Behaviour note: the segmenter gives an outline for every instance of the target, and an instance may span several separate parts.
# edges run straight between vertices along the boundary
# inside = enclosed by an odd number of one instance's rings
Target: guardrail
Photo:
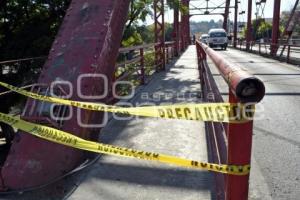
[[[129,81],[135,81],[134,85],[142,85],[146,84],[151,75],[155,72],[160,71],[162,63],[155,61],[155,51],[161,48],[155,48],[160,45],[154,43],[150,44],[136,46],[123,48],[119,48],[119,62],[117,62],[115,69],[115,75],[112,82]],[[175,41],[170,41],[165,43],[165,48],[164,46],[165,56],[165,60],[166,64],[170,62],[175,56]],[[108,99],[107,103],[114,103],[118,100],[113,97]],[[118,94],[122,96],[121,91],[117,91]]]
[[[217,86],[207,62],[207,56],[212,61],[228,85],[229,91],[229,103],[250,103],[254,104],[258,102],[264,97],[265,91],[264,84],[257,78],[238,67],[225,60],[220,54],[199,41],[196,41],[199,71],[203,97],[205,102],[225,102]],[[253,126],[253,121],[251,120],[247,122],[239,124],[207,122],[205,123],[209,152],[209,158],[211,162],[222,164],[228,164],[243,165],[250,164]],[[248,199],[249,175],[243,176],[238,176],[215,174],[216,190],[217,199],[238,200],[244,200]]]
[[[257,53],[260,55],[266,56],[270,56],[281,61],[284,61],[288,63],[295,64],[300,64],[300,45],[290,44],[286,44],[282,43],[278,44],[273,44],[269,42],[256,42],[252,41],[249,45],[249,52]],[[239,41],[237,45],[237,48],[241,50],[247,50],[246,47],[246,41]],[[271,50],[271,46],[274,46],[277,50],[276,55],[272,55]]]
[[[113,83],[124,81],[135,81],[134,85],[142,85],[146,84],[151,75],[155,72],[159,70],[161,63],[156,65],[155,58],[155,53],[156,47],[160,45],[154,43],[150,44],[146,44],[142,45],[123,48],[119,48],[119,61],[116,63],[114,76],[113,79]],[[18,59],[5,61],[1,61],[0,65],[2,65],[2,70],[6,71],[10,71],[11,65],[22,63],[27,61],[30,66],[30,62],[37,60],[43,60],[47,58],[46,56],[41,56],[37,57]],[[170,41],[165,43],[165,60],[168,64],[175,56],[175,41]],[[110,103],[111,104],[116,103],[117,99],[111,94],[106,103]],[[122,97],[122,91],[116,91],[117,95]],[[12,91],[1,92],[1,96],[11,92]],[[32,89],[33,86],[37,86],[36,84],[32,84],[27,87]],[[28,82],[31,83],[32,81]]]

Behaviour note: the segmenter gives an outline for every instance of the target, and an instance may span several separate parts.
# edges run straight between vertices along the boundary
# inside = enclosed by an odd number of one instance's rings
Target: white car
[[[211,48],[217,47],[221,47],[221,48],[226,50],[226,49],[228,45],[228,39],[226,31],[223,29],[210,29],[208,33],[209,37],[208,39],[208,43]]]
[[[208,44],[208,40],[209,36],[208,34],[202,34],[200,38],[200,41],[203,43]]]

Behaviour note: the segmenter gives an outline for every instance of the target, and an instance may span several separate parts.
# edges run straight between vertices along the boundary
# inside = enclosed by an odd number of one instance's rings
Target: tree
[[[128,18],[123,36],[122,45],[125,46],[131,46],[141,44],[143,43],[142,37],[140,33],[137,30],[140,25],[139,22],[145,22],[148,15],[152,15],[153,14],[151,9],[152,3],[153,5],[153,0],[131,0],[130,9],[129,8]]]

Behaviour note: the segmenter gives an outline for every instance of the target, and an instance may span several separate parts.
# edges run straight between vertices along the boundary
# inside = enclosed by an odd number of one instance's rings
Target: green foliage
[[[70,0],[56,0],[52,1],[42,0],[7,0],[2,3],[0,10],[0,21],[1,19],[0,30],[1,35],[0,40],[0,60],[12,59],[29,56],[30,57],[43,55],[47,54],[65,13],[67,7]]]
[[[123,47],[127,47],[141,44],[143,43],[142,37],[140,33],[139,33],[135,30],[129,34],[128,37],[127,36],[124,40],[123,38],[122,45]]]
[[[253,27],[252,34],[252,38],[256,40],[258,40],[262,38],[269,39],[272,37],[272,24],[268,22],[261,18],[252,21]],[[246,36],[247,29],[245,26],[243,30],[242,29],[242,34],[241,34],[244,39]],[[283,33],[284,29],[284,28],[281,24],[279,28],[280,33]]]
[[[0,0],[0,61],[23,58],[42,56],[47,55],[57,32],[61,22],[64,16],[70,0]],[[0,80],[14,85],[25,84],[35,82],[40,72],[44,62],[44,60],[33,60],[29,61],[0,65]],[[20,97],[12,94],[0,97],[1,102],[0,111],[7,113],[10,107],[18,102]],[[0,91],[4,91],[2,87]]]
[[[167,5],[172,9],[179,9],[181,13],[182,12],[183,14],[187,14],[189,9],[188,7],[182,4],[181,0],[167,0]]]
[[[272,34],[272,24],[264,21],[262,22],[261,22],[257,29],[257,34],[256,38],[258,39],[263,38],[270,38]]]
[[[128,15],[128,20],[126,24],[125,30],[124,32],[122,45],[125,46],[130,46],[137,45],[143,43],[141,34],[138,32],[139,22],[145,22],[148,15],[152,15],[152,12],[151,7],[153,3],[153,0],[131,0],[130,9]]]

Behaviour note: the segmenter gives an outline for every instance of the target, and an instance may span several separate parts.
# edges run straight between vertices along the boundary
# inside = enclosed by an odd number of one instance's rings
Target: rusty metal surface
[[[183,48],[184,49],[185,49],[191,44],[190,31],[190,14],[188,9],[187,13],[181,13],[181,24],[180,22],[181,30],[181,37]],[[188,8],[189,8],[189,4],[190,0],[181,0],[182,5],[183,5]]]
[[[239,101],[244,102],[259,102],[264,96],[265,92],[265,88],[263,83],[257,78],[247,72],[241,68],[227,61],[218,53],[206,45],[202,43],[198,45],[200,45],[208,56],[209,56],[214,63],[218,69],[223,78],[225,79],[234,95],[238,98]]]
[[[228,20],[229,14],[230,2],[231,4],[230,0],[226,0],[225,3],[225,7],[224,18],[223,25],[223,29],[227,31],[226,32],[228,31]]]
[[[225,123],[221,123],[205,122],[205,127],[207,143],[208,153],[209,162],[216,163],[227,163],[227,145],[226,128],[227,128]],[[201,84],[202,93],[203,101],[206,102],[224,102],[224,101],[220,93],[213,76],[208,65],[206,61],[207,57],[206,53],[201,47],[199,42],[196,42],[197,51],[198,57],[198,66]],[[214,174],[215,191],[216,199],[221,200],[225,199],[225,187],[226,176],[222,174]]]
[[[224,102],[222,97],[207,63],[207,56],[212,61],[224,79],[227,83],[229,90],[229,99],[230,103],[250,102],[254,103],[259,101],[264,97],[265,91],[264,85],[260,80],[249,74],[240,68],[228,62],[219,54],[205,45],[197,41],[196,43],[200,77],[204,101],[209,102]],[[249,121],[249,122],[241,124],[214,123],[208,122],[205,123],[210,162],[216,163],[245,165],[250,163],[251,155],[253,125],[253,121]],[[248,199],[249,181],[249,175],[237,177],[228,175],[215,174],[215,187],[217,199],[244,200]],[[252,94],[249,96],[241,96],[240,91],[244,90],[250,90]],[[242,131],[244,136],[239,135]],[[253,94],[256,98],[252,97]]]
[[[154,0],[154,5],[153,3],[154,9],[154,19],[155,27],[154,31],[155,37],[155,43],[157,43],[159,44],[155,46],[155,60],[157,68],[157,71],[166,69],[165,68],[165,50],[164,52],[165,46],[165,28],[164,9],[164,0]]]
[[[107,89],[102,82],[94,78],[85,79],[77,89],[77,80],[80,74],[95,74],[97,73],[106,75],[110,86],[114,69],[115,60],[117,55],[128,10],[129,0],[73,0],[68,10],[51,50],[38,82],[49,86],[53,81],[58,80],[68,81],[72,83],[73,87],[73,91],[72,100],[84,100],[78,96],[78,89],[83,90],[85,95],[98,95],[103,93]],[[46,183],[66,173],[74,168],[83,161],[85,156],[84,152],[41,140],[22,132],[18,132],[14,140],[5,164],[1,169],[1,174],[4,182],[0,182],[0,187],[13,190],[31,187]],[[77,110],[72,108],[74,114],[70,120],[64,122],[60,129],[74,134],[87,139],[96,139],[100,128],[88,129],[79,126],[77,122]],[[101,113],[82,112],[81,115],[84,120],[84,123],[89,124],[101,123]],[[27,100],[27,108],[35,112],[38,108],[39,103],[33,100]],[[30,117],[30,113],[27,109],[24,113],[23,118]],[[98,102],[105,102],[106,98],[91,100]]]
[[[274,3],[273,17],[272,26],[272,40],[271,51],[271,55],[277,56],[276,55],[278,48],[278,41],[280,34],[279,25],[280,27],[280,8],[281,0],[275,0]]]
[[[252,0],[248,0],[247,18],[247,24],[246,39],[246,48],[248,51],[250,47],[250,43],[252,40],[252,28],[253,30],[252,23]]]

